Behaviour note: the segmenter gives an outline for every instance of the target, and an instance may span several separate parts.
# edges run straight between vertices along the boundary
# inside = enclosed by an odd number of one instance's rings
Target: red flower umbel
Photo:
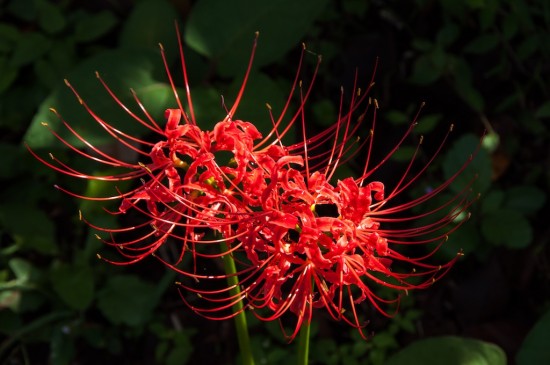
[[[120,200],[117,214],[135,213],[143,218],[141,223],[114,229],[88,225],[110,237],[103,242],[115,247],[125,259],[117,264],[128,264],[153,256],[181,275],[182,298],[194,311],[209,318],[224,319],[239,313],[231,310],[239,302],[263,320],[280,319],[289,315],[296,318],[294,330],[288,337],[294,339],[303,321],[311,321],[313,308],[324,308],[335,319],[345,321],[361,330],[365,323],[361,313],[365,304],[370,304],[388,316],[395,308],[401,294],[413,289],[426,288],[447,272],[457,258],[442,264],[432,264],[432,257],[451,232],[461,225],[453,222],[472,204],[469,188],[434,206],[435,200],[467,166],[468,160],[452,178],[422,195],[405,203],[408,193],[441,150],[446,138],[426,164],[416,166],[418,150],[390,189],[383,181],[373,180],[373,175],[397,150],[414,128],[415,120],[394,148],[372,168],[371,159],[378,103],[366,97],[373,84],[371,80],[365,93],[358,90],[353,94],[347,112],[342,112],[333,126],[315,136],[306,136],[305,108],[318,69],[306,90],[299,79],[303,52],[289,97],[278,119],[271,115],[274,129],[264,138],[251,122],[234,119],[250,73],[256,42],[236,101],[227,114],[211,131],[201,129],[195,118],[180,39],[180,52],[186,97],[186,109],[180,99],[162,52],[164,62],[177,107],[166,110],[164,127],[150,116],[135,93],[135,99],[143,114],[143,118],[128,109],[98,75],[108,94],[136,121],[158,136],[156,143],[134,137],[113,127],[90,108],[71,85],[67,84],[90,115],[120,146],[138,156],[138,162],[113,156],[89,142],[58,115],[64,126],[88,148],[79,150],[53,131],[60,141],[82,157],[126,172],[101,176],[80,171],[53,157],[51,162],[31,152],[49,167],[73,177],[113,182],[136,181],[132,190],[121,192],[116,186],[111,197],[87,197],[59,188],[78,198],[94,200]],[[364,159],[364,169],[359,177],[334,178],[338,167],[353,158]],[[302,123],[303,141],[286,147],[281,139],[297,121]],[[299,96],[297,111],[283,127],[282,122],[297,89]],[[227,254],[236,262],[237,273],[228,273],[220,269],[220,263]],[[180,251],[172,261],[157,251],[168,242]],[[397,297],[384,298],[377,294],[376,285],[396,289]],[[367,136],[360,136],[365,120],[372,120]],[[431,203],[427,212],[414,213],[423,203]],[[227,278],[238,276],[238,284],[227,284]],[[220,161],[220,151],[227,157]],[[182,261],[190,256],[192,263]]]
[[[456,176],[462,172],[470,161],[465,161],[462,167],[452,178],[421,196],[404,203],[405,194],[426,170],[443,146],[446,137],[430,160],[419,168],[415,166],[417,151],[397,182],[388,193],[384,184],[379,181],[370,181],[370,177],[395,153],[416,124],[414,120],[398,144],[373,168],[368,167],[376,117],[376,100],[369,137],[357,147],[355,133],[366,117],[366,113],[361,114],[356,125],[352,127],[352,116],[364,100],[365,96],[352,100],[348,113],[338,119],[333,128],[320,134],[288,148],[294,154],[282,157],[268,171],[269,182],[263,191],[260,207],[255,210],[255,215],[238,222],[237,234],[245,256],[239,259],[242,270],[240,285],[242,292],[238,295],[226,295],[231,290],[200,290],[200,299],[211,303],[203,308],[192,306],[194,310],[210,318],[225,318],[223,311],[239,300],[243,300],[256,316],[264,320],[280,319],[289,312],[296,316],[294,331],[287,336],[291,340],[296,336],[304,320],[311,321],[313,308],[325,308],[334,319],[343,320],[362,331],[365,321],[361,319],[361,303],[370,303],[385,315],[391,316],[388,306],[396,310],[401,294],[413,289],[426,288],[447,272],[460,254],[450,261],[442,264],[430,263],[432,256],[447,239],[448,235],[464,222],[453,223],[472,203],[469,186],[453,197],[423,213],[409,214],[410,210],[428,202],[447,189]],[[331,184],[331,178],[339,165],[364,150],[368,145],[364,173],[358,178],[349,177]],[[376,285],[397,290],[396,298],[383,298],[376,293]],[[329,153],[323,152],[312,155],[325,142],[332,138],[333,146]],[[424,249],[420,245],[428,247],[428,252]]]

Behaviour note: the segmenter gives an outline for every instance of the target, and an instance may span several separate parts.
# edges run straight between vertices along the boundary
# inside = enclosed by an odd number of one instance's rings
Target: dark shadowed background
[[[161,121],[164,109],[174,106],[157,43],[163,43],[173,73],[181,80],[174,20],[181,26],[196,115],[205,130],[225,115],[220,96],[231,106],[246,68],[255,31],[261,31],[255,65],[237,117],[254,122],[263,132],[272,128],[264,103],[280,111],[298,65],[302,41],[307,47],[303,79],[311,78],[318,54],[323,58],[307,111],[309,133],[319,131],[337,119],[341,85],[349,96],[356,71],[365,90],[378,57],[378,66],[373,94],[380,104],[373,158],[382,157],[404,132],[423,101],[425,104],[415,130],[377,178],[391,183],[410,156],[422,134],[425,157],[433,153],[452,123],[455,127],[446,146],[417,185],[421,191],[447,178],[476,147],[485,132],[481,150],[467,172],[479,174],[473,188],[481,197],[471,209],[471,219],[443,245],[436,258],[444,262],[461,250],[465,253],[448,275],[427,290],[407,293],[397,316],[388,320],[371,308],[364,307],[373,337],[366,342],[343,323],[335,323],[323,313],[316,314],[311,342],[311,364],[465,364],[471,353],[478,357],[471,364],[502,364],[502,348],[509,364],[527,365],[550,363],[550,349],[545,342],[550,330],[550,208],[546,205],[550,178],[550,5],[546,0],[522,1],[505,0],[319,1],[272,0],[268,2],[208,0],[189,1],[115,0],[84,2],[73,0],[0,0],[0,199],[0,362],[7,364],[233,364],[239,361],[232,321],[216,322],[201,319],[183,305],[174,282],[178,278],[153,259],[131,266],[116,267],[97,259],[96,253],[110,254],[78,218],[79,209],[92,219],[118,224],[97,205],[82,203],[54,189],[53,184],[62,184],[82,193],[102,190],[102,185],[68,179],[40,164],[25,150],[24,141],[44,157],[49,151],[70,160],[70,153],[40,124],[45,121],[56,130],[61,122],[48,108],[54,108],[95,143],[101,143],[102,134],[86,127],[85,111],[62,82],[66,77],[104,119],[133,133],[140,133],[102,88],[94,74],[97,70],[128,106],[136,107],[129,89],[133,87],[151,114]],[[286,344],[277,323],[262,323],[251,318],[252,342],[262,364],[286,364],[296,351],[295,344]],[[340,173],[361,172],[360,157]]]

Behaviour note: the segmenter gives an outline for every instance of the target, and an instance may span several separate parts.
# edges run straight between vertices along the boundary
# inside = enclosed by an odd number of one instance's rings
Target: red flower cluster
[[[325,308],[334,319],[343,320],[360,330],[365,325],[359,310],[363,302],[369,303],[388,316],[387,305],[399,303],[399,296],[389,300],[376,294],[375,285],[393,288],[399,293],[429,286],[452,266],[456,258],[442,265],[429,264],[429,259],[460,224],[450,224],[471,205],[469,188],[426,212],[406,216],[402,214],[440,194],[467,165],[467,160],[454,177],[416,199],[403,203],[404,194],[425,171],[442,147],[445,139],[425,166],[415,167],[416,153],[392,189],[370,178],[399,147],[415,126],[415,120],[395,147],[374,167],[369,166],[378,104],[367,96],[373,81],[365,92],[357,88],[345,113],[342,109],[333,126],[314,136],[306,136],[305,109],[317,70],[308,88],[304,90],[299,77],[304,52],[287,102],[277,120],[269,111],[274,127],[264,139],[253,123],[234,119],[249,76],[256,46],[255,42],[246,74],[235,103],[224,118],[210,131],[201,129],[195,118],[180,38],[180,54],[188,108],[182,105],[161,48],[163,59],[178,107],[166,111],[164,129],[151,117],[135,94],[135,100],[145,116],[141,118],[124,105],[98,74],[98,78],[109,95],[135,120],[160,137],[156,143],[127,134],[113,127],[94,112],[67,81],[68,86],[95,121],[119,144],[145,162],[126,161],[94,145],[79,134],[58,114],[62,123],[75,137],[86,145],[86,150],[79,149],[50,129],[60,141],[81,156],[109,167],[123,169],[123,173],[105,176],[88,174],[68,165],[51,155],[50,162],[29,149],[34,156],[52,169],[77,178],[121,183],[135,180],[134,189],[105,197],[87,197],[56,187],[78,198],[103,201],[119,199],[121,204],[115,214],[137,213],[143,222],[120,228],[99,227],[85,220],[92,228],[109,237],[104,242],[115,247],[124,259],[120,261],[104,260],[123,266],[152,256],[182,275],[180,285],[183,299],[194,311],[209,318],[223,319],[237,314],[231,310],[239,301],[261,319],[272,320],[287,316],[296,317],[294,331],[287,336],[294,339],[303,321],[311,321],[313,308]],[[333,181],[338,167],[356,156],[366,159],[362,176]],[[294,124],[301,124],[303,138],[301,142],[286,146],[281,139]],[[297,89],[300,96],[298,108],[284,127],[281,123]],[[228,254],[237,266],[236,273],[225,273],[218,263]],[[415,252],[406,246],[429,245],[430,250],[419,257],[408,256]],[[372,123],[366,138],[357,138],[366,119]],[[179,251],[171,260],[160,248],[167,245]],[[238,284],[227,284],[226,279],[236,275]]]

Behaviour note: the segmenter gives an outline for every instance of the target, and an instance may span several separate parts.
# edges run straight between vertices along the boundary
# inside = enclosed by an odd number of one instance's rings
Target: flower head
[[[70,83],[66,82],[82,106],[115,143],[132,154],[114,155],[88,141],[54,110],[61,122],[87,149],[81,150],[50,129],[61,142],[81,157],[124,172],[99,176],[70,166],[52,155],[50,162],[29,149],[33,155],[49,167],[73,177],[114,183],[112,195],[101,197],[84,196],[56,186],[77,198],[98,201],[119,200],[117,211],[106,211],[115,215],[137,213],[142,221],[120,228],[100,227],[84,219],[91,227],[107,236],[101,240],[117,249],[124,259],[106,261],[127,265],[152,256],[181,275],[182,299],[196,312],[209,318],[224,319],[249,308],[261,319],[272,320],[290,316],[295,318],[294,330],[288,337],[293,340],[304,320],[310,322],[314,308],[323,308],[335,319],[345,321],[360,330],[366,325],[360,313],[366,303],[388,316],[392,312],[386,306],[399,303],[399,296],[409,290],[428,287],[451,267],[457,258],[442,264],[432,264],[432,256],[460,224],[451,224],[472,202],[469,187],[424,213],[408,213],[446,190],[468,162],[450,179],[425,194],[406,202],[407,194],[439,153],[446,139],[426,163],[418,167],[416,163],[421,144],[392,187],[372,177],[399,148],[414,128],[416,117],[399,142],[373,167],[371,161],[378,103],[368,96],[374,77],[364,92],[356,86],[345,112],[343,90],[338,119],[331,127],[314,136],[307,136],[306,106],[318,69],[313,72],[312,80],[306,88],[299,78],[305,47],[288,98],[278,117],[267,107],[274,128],[263,137],[252,122],[235,119],[250,72],[256,46],[255,42],[242,85],[232,106],[211,131],[202,129],[195,116],[181,41],[178,35],[186,102],[181,101],[161,46],[161,53],[177,106],[166,110],[164,123],[160,123],[151,117],[137,95],[133,94],[141,115],[130,110],[97,74],[108,95],[138,123],[157,136],[155,140],[138,138],[115,128],[93,111]],[[359,177],[335,178],[338,167],[352,159],[364,159],[364,167]],[[286,146],[281,140],[296,123],[303,133],[301,142]],[[238,266],[235,274],[220,270],[218,264],[229,255]],[[399,292],[396,298],[384,298],[377,293],[376,286],[388,287]],[[169,242],[180,251],[173,260],[159,249]],[[288,111],[297,93],[297,110],[293,115]],[[131,190],[120,191],[119,184],[133,182]],[[360,136],[367,121],[371,123],[365,136]],[[237,278],[236,283],[227,284],[227,278]],[[244,304],[241,309],[232,311],[238,303]],[[183,262],[186,256],[191,258],[192,264]],[[427,245],[429,251],[417,249]]]
[[[401,295],[411,290],[429,287],[449,270],[461,253],[448,262],[433,264],[433,256],[449,237],[465,220],[455,223],[475,199],[469,186],[445,201],[434,199],[447,190],[453,181],[470,163],[468,159],[451,178],[422,195],[407,201],[406,193],[412,189],[442,149],[452,126],[432,157],[424,165],[416,166],[423,138],[419,142],[415,153],[393,186],[388,190],[383,182],[370,179],[399,148],[416,126],[416,117],[397,144],[374,167],[370,166],[378,105],[376,100],[367,99],[358,92],[351,101],[348,112],[340,116],[334,125],[326,131],[309,138],[304,134],[303,141],[286,149],[292,153],[281,157],[274,164],[266,165],[263,173],[268,182],[262,186],[261,206],[254,206],[253,214],[240,220],[236,231],[241,247],[234,253],[244,252],[239,257],[241,294],[229,295],[231,288],[200,291],[200,300],[207,303],[204,307],[188,304],[197,312],[210,318],[226,318],[225,311],[237,301],[242,301],[262,320],[272,320],[290,316],[296,318],[293,332],[287,335],[291,341],[297,334],[303,321],[310,321],[314,308],[324,308],[335,320],[343,320],[361,331],[367,322],[361,318],[362,305],[369,304],[388,317],[397,310]],[[365,164],[361,177],[331,181],[339,166],[366,151]],[[355,136],[369,116],[372,124],[367,137],[361,143]],[[384,298],[377,293],[376,287],[388,287],[398,292],[395,298]],[[421,208],[423,204],[431,206],[427,212],[410,213]],[[362,103],[366,103],[366,109],[353,121]],[[301,111],[302,129],[306,131],[305,118]],[[321,149],[329,141],[333,142],[328,151]]]

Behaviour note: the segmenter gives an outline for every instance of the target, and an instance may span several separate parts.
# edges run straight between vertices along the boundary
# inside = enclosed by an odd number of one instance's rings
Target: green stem
[[[241,300],[232,306],[233,313],[238,313],[234,318],[238,341],[241,353],[243,365],[254,365],[254,358],[253,358],[245,311],[243,309],[243,304]],[[223,256],[224,267],[225,271],[228,276],[227,281],[231,288],[230,293],[231,297],[236,298],[240,293],[239,281],[236,272],[236,268],[234,260],[230,253]],[[227,249],[222,242],[222,251]]]
[[[298,358],[297,365],[307,365],[308,363],[309,348],[310,330],[310,323],[306,318],[301,327],[299,335],[298,344]]]

